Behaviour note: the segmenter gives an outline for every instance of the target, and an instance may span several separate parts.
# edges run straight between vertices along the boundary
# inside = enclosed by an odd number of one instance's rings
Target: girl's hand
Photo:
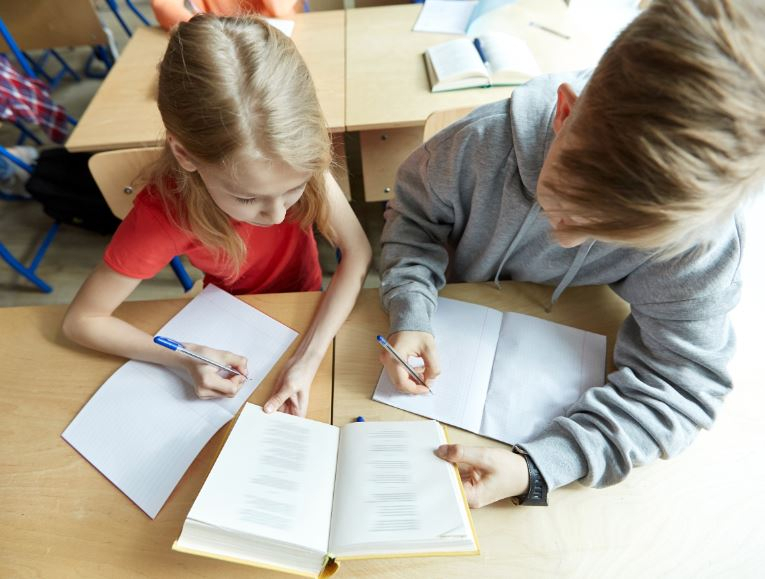
[[[310,388],[318,368],[293,358],[287,364],[278,378],[270,399],[264,404],[264,411],[270,413],[278,410],[285,413],[303,417],[306,415],[309,401]]]
[[[246,379],[241,376],[224,372],[213,366],[188,358],[184,357],[184,365],[191,375],[197,396],[202,399],[208,399],[220,397],[232,397],[237,394]],[[247,371],[247,358],[229,352],[189,343],[184,343],[186,349],[220,363],[229,366],[246,375]]]

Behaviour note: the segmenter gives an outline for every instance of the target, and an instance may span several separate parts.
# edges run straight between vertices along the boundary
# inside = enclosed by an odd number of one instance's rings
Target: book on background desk
[[[356,422],[339,427],[281,413],[265,414],[259,406],[246,404],[185,520],[174,550],[302,575],[314,577],[334,566],[334,560],[424,555],[478,555],[478,544],[458,472],[454,466],[436,457],[433,451],[447,440],[442,426],[434,421],[382,422]]]
[[[96,392],[61,435],[64,439],[151,518],[156,516],[187,469],[211,437],[225,424],[229,422],[298,335],[295,331],[224,291],[209,285],[157,332],[183,342],[202,344],[218,349],[231,351],[248,358],[248,378],[235,397],[203,400],[196,396],[190,375],[183,371],[145,362],[129,361],[118,369]]]
[[[558,416],[564,415],[568,408],[590,387],[604,385],[605,375],[606,337],[601,335],[530,316],[439,297],[437,310],[432,321],[441,372],[431,387],[433,394],[415,396],[398,393],[383,369],[373,396],[374,400],[510,444],[530,441]]]
[[[432,92],[438,92],[481,87],[519,85],[538,75],[541,71],[528,45],[522,40],[503,33],[489,33],[474,39],[464,37],[438,44],[427,49],[424,55],[426,68]]]

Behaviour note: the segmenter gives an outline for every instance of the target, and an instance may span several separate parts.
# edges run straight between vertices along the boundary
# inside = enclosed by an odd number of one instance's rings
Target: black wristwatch
[[[512,502],[517,505],[530,506],[548,506],[547,499],[548,487],[541,473],[532,459],[525,450],[517,445],[512,446],[513,453],[521,455],[525,459],[528,471],[529,479],[529,484],[527,493],[511,498]]]

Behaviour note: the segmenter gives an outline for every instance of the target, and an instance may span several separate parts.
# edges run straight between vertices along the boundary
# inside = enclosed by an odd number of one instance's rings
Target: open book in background
[[[231,351],[248,358],[248,379],[235,397],[206,400],[197,399],[191,378],[187,373],[144,362],[130,361],[123,365],[102,385],[61,435],[67,442],[152,518],[156,516],[187,469],[211,437],[235,415],[297,336],[296,332],[215,286],[208,286],[158,331],[180,341],[202,344],[218,349]]]
[[[388,557],[418,555],[479,554],[470,514],[456,467],[435,457],[433,450],[447,441],[443,427],[434,421],[388,422],[358,422],[339,427],[281,413],[265,414],[258,405],[246,404],[187,517],[174,550],[313,577],[318,575],[336,559]]]
[[[431,418],[510,444],[526,442],[534,438],[556,417],[565,414],[567,410],[588,388],[604,385],[605,371],[606,337],[597,334],[517,313],[503,312],[488,307],[439,297],[437,310],[433,318],[433,328],[442,372],[432,387],[433,394],[415,396],[398,393],[383,369],[373,397],[376,401]]]
[[[460,38],[432,46],[426,50],[424,57],[432,92],[438,92],[480,87],[514,85],[521,84],[538,75],[541,71],[528,45],[521,39],[502,33],[488,33],[475,39]]]

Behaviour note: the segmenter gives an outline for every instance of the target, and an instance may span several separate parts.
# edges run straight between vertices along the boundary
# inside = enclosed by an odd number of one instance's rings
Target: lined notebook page
[[[504,316],[481,427],[480,434],[509,443],[527,442],[541,432],[554,418],[565,414],[567,410],[588,388],[604,385],[606,345],[605,336],[521,314],[507,312]]]
[[[527,441],[568,408],[587,388],[604,385],[606,340],[604,336],[525,315],[500,311],[462,301],[438,298],[438,308],[432,320],[438,354],[442,372],[432,387],[433,394],[411,395],[398,393],[383,370],[373,396],[374,400],[508,443]]]
[[[398,393],[384,370],[381,374],[373,399],[380,402],[474,432],[478,432],[481,426],[484,404],[502,320],[502,313],[495,309],[447,298],[438,298],[438,309],[432,321],[441,371],[431,388],[434,394],[414,395]]]
[[[200,400],[195,396],[189,376],[157,365],[134,361],[127,362],[104,383],[62,434],[63,438],[151,517],[155,517],[190,464],[215,432],[230,420],[297,336],[296,332],[216,287],[209,286],[157,332],[183,342],[192,342],[232,351],[247,357],[249,379],[235,398]]]

